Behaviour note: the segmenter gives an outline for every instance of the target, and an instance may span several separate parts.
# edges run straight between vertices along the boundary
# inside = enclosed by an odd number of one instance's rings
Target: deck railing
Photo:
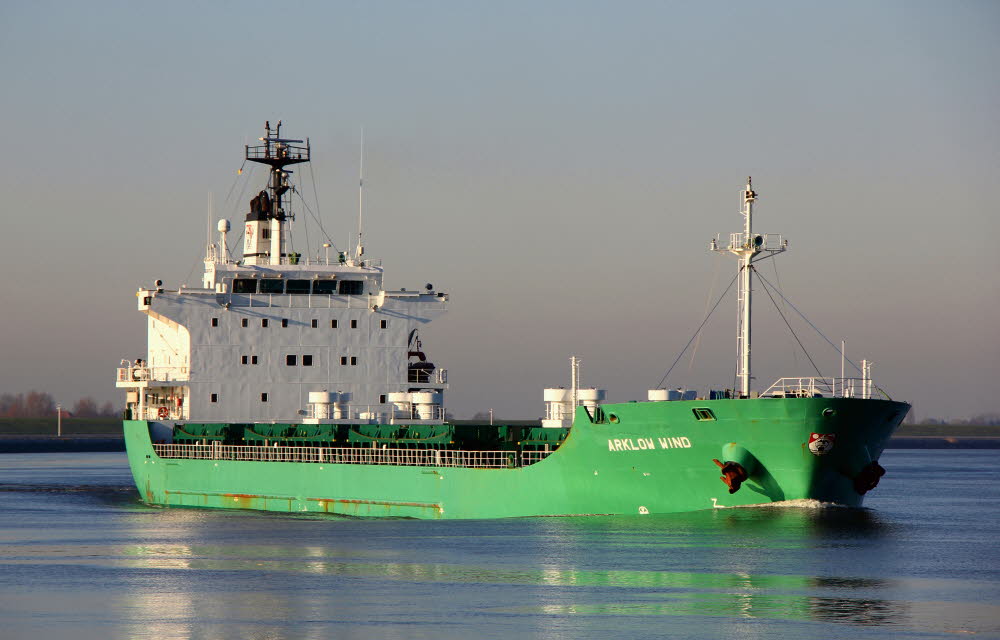
[[[161,382],[184,381],[189,380],[189,368],[186,366],[163,366],[143,367],[129,366],[127,367],[121,367],[117,369],[117,381],[125,383],[150,381]]]
[[[815,397],[878,398],[888,399],[887,395],[872,382],[871,378],[800,377],[801,378],[782,378],[778,380],[762,393],[761,397]]]
[[[495,451],[345,447],[304,447],[225,445],[216,442],[208,444],[153,444],[154,451],[162,458],[183,459],[282,462],[373,465],[472,468],[514,468],[526,466],[539,462],[552,453],[551,451],[524,451],[519,455],[514,451]]]

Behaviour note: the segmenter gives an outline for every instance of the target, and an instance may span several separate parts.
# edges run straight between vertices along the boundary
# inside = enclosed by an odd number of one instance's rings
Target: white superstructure
[[[419,291],[385,290],[380,262],[365,259],[359,247],[354,256],[342,253],[331,259],[310,259],[290,250],[288,227],[293,219],[285,194],[291,187],[287,165],[309,161],[309,142],[279,138],[280,122],[273,132],[268,124],[260,145],[246,147],[246,160],[269,165],[269,186],[254,197],[243,229],[242,260],[230,256],[225,245],[229,221],[219,221],[220,241],[209,245],[201,288],[166,289],[160,284],[137,291],[138,310],[148,316],[148,341],[146,357],[122,362],[116,386],[127,389],[127,412],[133,419],[208,422],[260,422],[443,423],[447,372],[427,360],[419,340],[418,330],[446,310],[449,296],[428,285]]]

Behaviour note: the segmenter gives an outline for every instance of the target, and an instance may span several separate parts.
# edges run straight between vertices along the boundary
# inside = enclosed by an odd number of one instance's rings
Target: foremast
[[[287,206],[286,193],[292,188],[289,179],[291,172],[284,167],[310,161],[310,148],[308,140],[284,139],[280,137],[281,120],[272,131],[268,120],[265,124],[265,136],[258,139],[263,144],[245,147],[245,160],[269,166],[269,179],[266,191],[262,191],[251,201],[251,211],[247,214],[244,253],[244,265],[278,265],[290,262],[285,240],[285,223],[295,218]]]
[[[738,293],[737,349],[738,355],[736,375],[739,382],[740,397],[745,398],[749,397],[752,378],[751,355],[752,295],[752,286],[751,273],[754,269],[753,262],[770,257],[787,250],[787,241],[783,240],[780,235],[770,234],[754,234],[752,225],[753,207],[757,195],[752,186],[752,178],[748,177],[742,195],[741,213],[744,218],[744,232],[730,234],[730,241],[728,247],[720,247],[717,240],[712,240],[710,247],[712,251],[730,253],[738,258]]]

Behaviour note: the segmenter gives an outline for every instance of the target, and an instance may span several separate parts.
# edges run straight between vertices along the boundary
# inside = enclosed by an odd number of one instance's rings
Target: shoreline
[[[120,434],[75,434],[62,436],[34,434],[0,434],[0,454],[7,453],[93,452],[125,452],[124,437]],[[1000,437],[992,436],[903,436],[892,436],[885,449],[1000,449]]]

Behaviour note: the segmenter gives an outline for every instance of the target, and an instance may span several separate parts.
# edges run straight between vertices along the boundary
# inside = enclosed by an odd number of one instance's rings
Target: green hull
[[[603,418],[595,422],[583,408],[578,409],[574,426],[564,443],[544,460],[521,468],[499,469],[159,458],[150,443],[149,422],[125,421],[124,428],[129,460],[137,487],[146,502],[153,505],[346,514],[352,516],[435,518],[487,518],[605,514],[665,513],[803,499],[859,506],[863,497],[855,490],[853,478],[879,457],[887,441],[910,407],[904,403],[881,400],[830,398],[763,399],[653,402],[602,405]],[[730,494],[713,459],[740,462],[751,474],[736,493]],[[833,448],[821,456],[810,451],[811,433],[835,434]],[[697,420],[695,409],[709,409],[716,419]]]

